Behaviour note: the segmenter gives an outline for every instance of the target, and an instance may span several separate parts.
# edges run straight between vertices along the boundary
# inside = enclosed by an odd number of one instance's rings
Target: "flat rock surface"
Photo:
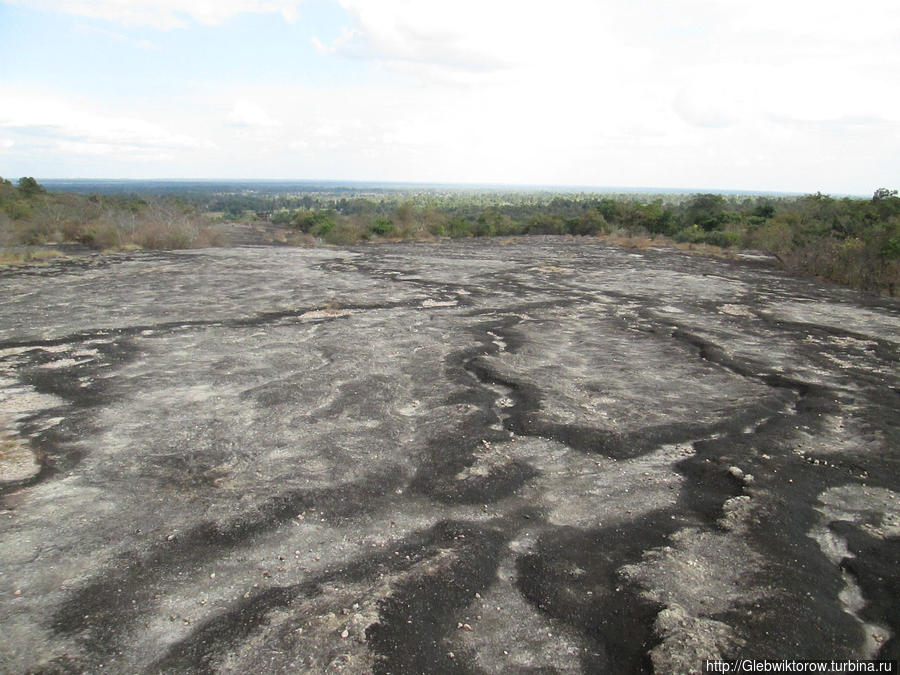
[[[704,658],[897,658],[900,626],[900,307],[894,302],[786,275],[755,256],[728,262],[661,250],[621,250],[586,239],[535,237],[529,239],[397,244],[321,249],[255,247],[164,253],[129,253],[0,274],[0,672],[374,672],[379,673],[698,672]]]

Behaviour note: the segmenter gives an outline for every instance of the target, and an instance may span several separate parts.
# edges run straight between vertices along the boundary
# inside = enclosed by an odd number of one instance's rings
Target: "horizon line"
[[[165,182],[190,184],[217,183],[271,184],[280,183],[309,184],[323,184],[352,187],[357,186],[411,187],[434,188],[537,190],[546,191],[576,191],[606,193],[622,192],[631,193],[710,193],[760,195],[801,196],[818,192],[783,189],[678,187],[566,184],[430,181],[312,178],[264,178],[218,177],[192,178],[164,176],[151,178],[103,178],[43,177],[35,180],[51,183],[142,183]],[[869,197],[867,194],[848,192],[822,193],[842,197]]]

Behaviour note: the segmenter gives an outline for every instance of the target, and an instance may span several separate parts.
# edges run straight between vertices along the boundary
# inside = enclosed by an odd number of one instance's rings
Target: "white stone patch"
[[[90,362],[91,359],[78,360],[73,358],[65,358],[61,359],[58,359],[54,361],[39,365],[38,367],[42,369],[59,369],[71,367]]]
[[[864,349],[877,347],[877,343],[870,340],[863,340],[847,336],[830,336],[827,338],[829,343],[839,346],[846,347],[855,347],[860,349]]]
[[[427,412],[427,408],[423,409],[419,400],[412,400],[409,405],[400,407],[397,408],[397,412],[402,415],[408,417],[418,415]]]
[[[896,343],[900,343],[900,318],[886,312],[881,312],[852,305],[818,301],[814,302],[793,301],[774,305],[767,313],[776,319],[801,323],[827,326],[850,332],[866,334]]]
[[[300,315],[299,319],[317,319],[334,318],[352,315],[351,310],[331,309],[324,309],[322,310],[314,310],[306,312]]]
[[[5,358],[11,356],[15,356],[31,351],[36,348],[27,346],[25,347],[20,347],[8,348],[0,350],[0,358]]]
[[[446,307],[452,307],[458,304],[458,300],[452,300],[440,301],[429,299],[425,299],[427,300],[422,301],[421,306],[425,308]]]
[[[825,352],[820,352],[820,355],[833,363],[842,369],[852,368],[854,364],[848,361],[839,358]]]
[[[479,672],[492,673],[536,672],[577,673],[582,672],[578,639],[569,629],[546,617],[525,600],[515,587],[515,557],[510,556],[501,563],[498,570],[498,579],[482,597],[473,598],[473,602],[456,620],[462,626],[451,635],[453,648],[457,651],[471,656]]]
[[[646,552],[639,563],[624,566],[619,572],[621,576],[645,588],[645,597],[670,607],[680,606],[688,616],[708,617],[725,612],[734,607],[765,597],[765,589],[748,587],[744,581],[749,573],[763,565],[763,559],[745,543],[743,539],[732,535],[706,531],[696,528],[683,528],[670,537],[671,544]]]
[[[42,421],[39,427],[40,431],[44,431],[58,425],[66,419],[63,417],[54,417]]]
[[[0,391],[0,414],[6,414],[16,419],[44,410],[64,405],[66,400],[51,394],[39,393],[28,387],[16,387]]]
[[[0,483],[25,480],[34,476],[40,471],[40,465],[35,454],[27,444],[17,436],[2,434],[0,438]]]
[[[840,565],[843,559],[854,557],[846,542],[829,527],[832,522],[840,520],[854,522],[870,535],[883,539],[900,535],[900,495],[888,489],[853,485],[829,488],[819,496],[817,509],[821,515],[819,522],[809,531],[809,536],[816,541],[824,554],[836,565]],[[839,595],[845,611],[859,621],[863,629],[865,640],[863,658],[874,658],[880,648],[893,635],[889,629],[881,625],[864,621],[858,614],[867,604],[855,577],[845,572],[843,576],[845,586]],[[876,522],[872,522],[876,513],[878,517]]]
[[[755,317],[754,313],[747,307],[743,305],[730,304],[726,304],[719,307],[719,312],[733,316]]]
[[[48,353],[60,353],[70,351],[71,347],[68,345],[58,345],[54,346],[43,346],[39,349]]]
[[[505,351],[507,347],[507,343],[499,336],[491,331],[487,331],[487,334],[493,338],[492,343],[496,345],[501,351]]]
[[[848,485],[828,489],[820,495],[818,500],[821,506],[817,508],[829,522],[843,520],[860,523],[861,528],[873,536],[881,538],[900,536],[900,494],[885,488]],[[873,514],[879,514],[879,522],[875,523],[870,522]]]

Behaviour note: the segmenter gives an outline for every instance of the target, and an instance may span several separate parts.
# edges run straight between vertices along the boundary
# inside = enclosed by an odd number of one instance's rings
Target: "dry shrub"
[[[335,226],[322,234],[322,238],[328,243],[338,245],[346,245],[358,242],[367,238],[367,233],[361,231],[359,225],[346,219],[341,219]]]
[[[792,233],[791,228],[786,222],[771,220],[762,225],[747,231],[743,238],[743,245],[748,248],[763,250],[777,253],[789,250],[792,245]]]
[[[0,246],[5,246],[12,245],[17,242],[16,232],[11,221],[5,213],[0,212]]]
[[[125,229],[129,230],[127,240],[147,249],[180,249],[195,248],[224,245],[225,240],[224,236],[212,229],[202,216],[182,208],[175,204],[159,202],[151,204],[136,216],[132,216]]]
[[[732,249],[722,248],[714,245],[705,243],[683,242],[672,242],[672,246],[677,249],[684,252],[708,257],[725,258],[736,258],[737,252]]]
[[[53,241],[55,232],[52,226],[42,221],[19,221],[14,223],[15,238],[19,243],[27,245],[41,245]]]
[[[80,241],[85,229],[86,225],[82,222],[69,221],[61,224],[60,229],[62,241]]]
[[[196,234],[191,244],[191,248],[198,248],[221,247],[227,246],[227,238],[222,232],[218,231],[206,224],[201,224],[196,226]]]
[[[26,261],[42,261],[64,257],[66,257],[64,253],[56,249],[38,249],[27,252],[26,257]]]
[[[121,229],[116,223],[105,219],[90,224],[83,228],[76,240],[97,250],[114,249],[121,247],[125,242],[125,238]]]
[[[302,233],[304,232],[290,232],[286,234],[284,243],[295,246],[314,246],[318,243],[315,236],[308,233]]]
[[[400,222],[395,234],[389,236],[390,239],[409,240],[425,240],[433,237],[433,234],[429,230],[425,222],[415,217]]]
[[[900,295],[900,260],[894,259],[885,263],[880,279],[881,292],[893,297]]]
[[[606,236],[604,239],[615,246],[633,250],[641,250],[659,246],[660,242],[650,237],[641,235],[631,236],[619,234]]]
[[[898,261],[886,260],[879,253],[877,242],[867,242],[855,237],[844,239],[828,238],[812,242],[804,247],[785,252],[780,257],[785,266],[790,270],[826,279],[848,286],[895,295],[898,287]]]
[[[24,263],[25,255],[23,251],[8,249],[0,249],[0,266],[16,265]]]
[[[191,248],[198,234],[195,229],[188,225],[156,222],[145,222],[136,228],[133,237],[134,242],[143,248],[150,249],[184,249]]]

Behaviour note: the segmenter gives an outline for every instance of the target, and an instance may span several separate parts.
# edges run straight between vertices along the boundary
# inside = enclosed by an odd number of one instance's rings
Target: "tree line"
[[[224,240],[214,235],[216,221],[258,223],[263,221],[296,233],[301,243],[351,244],[364,241],[540,235],[559,235],[643,239],[663,245],[721,250],[752,249],[773,253],[787,269],[855,287],[895,295],[900,291],[900,199],[896,190],[878,188],[870,198],[834,197],[820,193],[798,196],[753,196],[706,193],[686,194],[601,194],[567,192],[437,188],[352,191],[342,186],[319,186],[307,193],[249,192],[206,192],[193,186],[167,196],[133,194],[87,195],[48,192],[33,177],[23,177],[15,184],[0,177],[0,244],[39,244],[51,241],[75,241],[99,248],[119,248],[130,245],[170,248],[215,244]]]
[[[900,290],[900,202],[896,190],[880,189],[870,199],[833,197],[820,193],[796,197],[747,197],[705,193],[659,197],[567,195],[510,198],[497,195],[491,202],[459,195],[450,198],[413,201],[409,199],[319,198],[302,207],[280,209],[256,214],[269,220],[339,245],[377,239],[460,238],[523,235],[561,235],[647,237],[677,244],[706,245],[724,249],[758,249],[775,255],[789,269],[859,288],[895,294]]]

